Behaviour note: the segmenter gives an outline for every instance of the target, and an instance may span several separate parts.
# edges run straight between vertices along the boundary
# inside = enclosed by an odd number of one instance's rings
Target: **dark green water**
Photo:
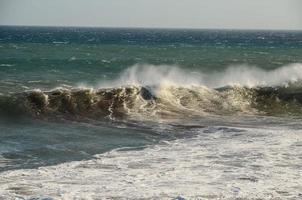
[[[133,78],[143,82],[141,86],[160,85],[166,77],[181,85],[182,81],[195,80],[203,73],[203,80],[197,83],[209,87],[225,87],[233,80],[237,83],[248,84],[252,82],[256,84],[266,83],[271,87],[285,82],[298,81],[302,78],[302,39],[302,32],[240,31],[208,30],[168,30],[136,29],[59,28],[17,27],[0,27],[0,115],[0,171],[17,168],[28,168],[75,160],[90,159],[93,155],[117,148],[126,147],[141,147],[158,142],[163,139],[170,139],[187,132],[183,128],[171,127],[158,121],[146,122],[141,116],[135,119],[135,123],[127,118],[117,121],[109,115],[104,118],[98,118],[85,115],[62,117],[66,112],[71,113],[70,109],[62,110],[60,114],[49,118],[44,116],[20,115],[11,107],[18,95],[34,90],[48,91],[58,87],[69,89],[84,86],[96,89],[100,87],[117,87],[110,83],[116,79],[119,86],[130,85]],[[162,119],[166,116],[173,120],[186,117],[187,113],[169,107],[169,112],[164,112],[166,104],[160,101]],[[289,108],[299,112],[300,100],[299,92],[291,96],[286,92],[275,94],[285,101],[298,99],[298,104]],[[202,111],[212,112],[211,106],[219,104],[217,98],[208,100],[214,103]],[[200,101],[191,105],[191,101],[186,101],[183,105],[195,110]],[[283,112],[287,105],[276,103],[279,109]],[[217,109],[228,113],[227,107]],[[231,112],[242,109],[233,106]],[[235,70],[227,71],[234,66]],[[121,74],[128,73],[128,77]],[[283,93],[289,96],[283,97]],[[244,78],[240,79],[242,73]],[[151,113],[149,108],[147,114]],[[224,98],[223,94],[219,98]]]
[[[212,71],[221,71],[230,66],[247,64],[248,65],[266,69],[273,69],[294,63],[302,63],[302,32],[268,32],[246,31],[178,30],[96,29],[58,28],[0,27],[0,63],[1,91],[11,92],[15,90],[22,91],[24,87],[48,89],[65,84],[74,86],[80,83],[96,84],[103,80],[109,80],[117,77],[124,70],[136,64],[169,65],[174,65],[184,69],[207,72]]]

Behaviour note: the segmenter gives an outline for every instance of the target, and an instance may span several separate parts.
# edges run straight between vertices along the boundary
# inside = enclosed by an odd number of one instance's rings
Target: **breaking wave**
[[[223,71],[216,71],[208,73],[204,73],[197,71],[188,70],[182,69],[176,66],[160,65],[161,66],[147,65],[136,65],[125,70],[118,79],[110,82],[104,82],[99,85],[99,87],[115,87],[129,85],[138,85],[140,86],[153,85],[157,86],[162,85],[169,85],[185,87],[188,86],[203,86],[211,88],[219,88],[229,86],[252,87],[264,87],[287,86],[291,84],[298,84],[302,79],[302,64],[298,63],[297,64],[293,64],[272,70],[268,71],[254,66],[243,65],[237,66],[232,66]]]
[[[126,70],[117,80],[101,84],[95,89],[81,87],[72,89],[60,88],[48,91],[35,90],[17,94],[0,96],[0,113],[5,114],[27,114],[39,117],[56,117],[61,116],[71,118],[113,119],[122,118],[145,120],[150,119],[156,120],[164,118],[190,118],[213,115],[296,115],[302,115],[302,64],[295,64],[271,71],[266,71],[252,67],[232,67],[223,72],[217,72],[208,74],[197,72],[188,72],[175,67],[165,66],[135,66]]]

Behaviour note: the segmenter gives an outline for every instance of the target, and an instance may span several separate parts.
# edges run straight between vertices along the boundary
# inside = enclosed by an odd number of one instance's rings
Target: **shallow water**
[[[93,159],[85,161],[70,162],[58,165],[27,170],[23,169],[4,172],[1,175],[1,195],[8,198],[19,196],[42,198],[50,197],[66,199],[74,197],[91,199],[98,198],[119,198],[124,199],[151,198],[172,199],[178,197],[189,199],[193,198],[210,199],[233,199],[237,198],[250,199],[258,198],[263,199],[301,199],[301,159],[302,147],[300,130],[281,127],[255,127],[251,128],[216,126],[203,128],[186,128],[185,133],[194,132],[194,137],[187,138],[170,141],[163,141],[156,145],[151,145],[143,149],[118,149],[102,154],[95,155]]]

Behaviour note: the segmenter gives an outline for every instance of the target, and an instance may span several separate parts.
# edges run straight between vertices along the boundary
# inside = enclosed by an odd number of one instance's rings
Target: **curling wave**
[[[28,114],[38,117],[64,116],[69,118],[76,117],[86,117],[96,119],[108,118],[111,119],[120,118],[149,119],[194,117],[198,116],[217,115],[251,114],[256,115],[280,115],[289,114],[298,115],[302,114],[302,88],[270,87],[249,88],[245,87],[229,87],[216,89],[212,89],[202,86],[180,87],[171,86],[158,89],[155,94],[150,87],[129,86],[116,88],[95,90],[89,89],[75,89],[71,90],[63,89],[58,89],[46,92],[40,91],[33,91],[11,96],[2,96],[0,99],[0,109],[2,113]]]
[[[72,89],[59,88],[49,91],[35,90],[17,94],[0,96],[0,113],[5,115],[28,114],[37,117],[56,117],[61,116],[71,118],[113,119],[122,118],[145,120],[149,119],[153,120],[171,118],[176,119],[214,115],[271,115],[275,116],[282,115],[302,115],[302,88],[301,84],[302,74],[302,65],[296,64],[268,72],[254,68],[229,68],[222,75],[212,74],[186,73],[178,69],[165,66],[134,66],[123,73],[119,79],[112,82],[107,85],[103,83],[99,89],[76,88]],[[221,81],[211,85],[219,76]],[[251,71],[245,73],[246,69]]]

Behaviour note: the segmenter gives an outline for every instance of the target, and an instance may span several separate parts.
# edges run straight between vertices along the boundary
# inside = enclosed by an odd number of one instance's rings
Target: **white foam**
[[[146,198],[157,199],[171,199],[179,196],[189,199],[233,199],[237,198],[248,199],[252,198],[259,199],[301,199],[302,183],[301,156],[302,152],[301,146],[302,134],[301,130],[245,128],[242,133],[236,130],[213,127],[208,129],[201,129],[198,137],[187,139],[183,139],[152,146],[143,150],[121,151],[113,151],[99,155],[94,160],[67,163],[54,166],[42,167],[38,169],[18,170],[0,173],[0,197],[6,199],[20,197],[52,197],[56,199],[97,199],[113,198],[130,199]]]
[[[252,66],[245,65],[237,66],[231,66],[222,71],[218,71],[209,73],[205,73],[196,71],[191,71],[182,69],[177,66],[159,65],[160,66],[150,65],[135,65],[125,70],[117,80],[106,82],[99,83],[99,87],[113,87],[129,85],[146,85],[157,86],[162,85],[189,86],[196,85],[201,86],[201,85],[212,88],[215,88],[227,86],[245,86],[249,87],[262,86],[279,86],[297,82],[302,80],[302,64],[298,63],[289,65],[273,70],[266,70]]]
[[[15,65],[2,63],[1,65],[0,63],[0,67],[10,67]]]

